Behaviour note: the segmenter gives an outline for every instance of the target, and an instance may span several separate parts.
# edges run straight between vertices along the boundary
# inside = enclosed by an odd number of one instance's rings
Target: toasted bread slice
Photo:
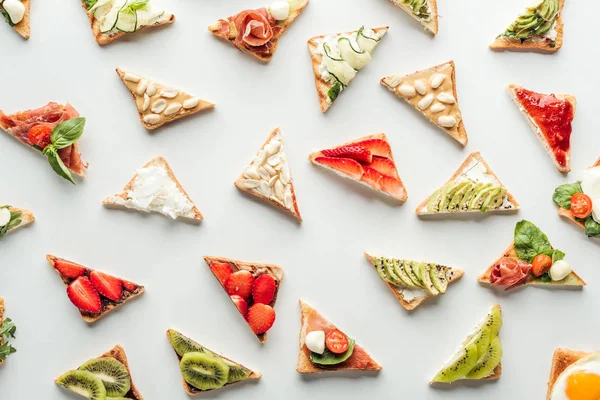
[[[21,21],[18,23],[12,26],[15,31],[20,34],[23,38],[28,39],[30,38],[30,0],[19,0],[23,4],[25,8],[25,12]],[[0,5],[0,10],[3,8],[1,3]]]
[[[310,358],[311,352],[305,345],[305,338],[308,333],[313,330],[318,330],[331,331],[339,328],[326,319],[317,311],[301,300],[299,300],[301,311],[300,350],[296,371],[303,374],[321,373],[331,371],[350,371],[354,370],[371,371],[380,371],[382,368],[362,347],[355,343],[352,355],[345,361],[336,365],[326,366],[321,366],[312,362]],[[311,330],[311,323],[315,324],[316,328]]]
[[[291,215],[301,222],[302,218],[298,207],[294,184],[289,167],[285,151],[283,142],[279,128],[275,128],[269,135],[267,139],[258,152],[251,163],[246,168],[234,183],[235,187],[242,191],[257,197],[269,203]]]
[[[574,217],[570,211],[571,210],[564,209],[566,208],[559,207],[558,212],[559,216],[566,218],[579,226],[583,229],[585,230],[585,226],[583,222],[579,221]],[[600,157],[599,159],[590,167],[596,167],[600,166]]]
[[[12,215],[15,215],[15,218],[10,218],[16,220],[22,220],[18,225],[9,227],[5,233],[11,232],[15,230],[23,227],[35,221],[35,217],[31,211],[19,208],[9,206],[8,208]],[[0,228],[0,239],[3,235],[2,232],[2,228]],[[17,218],[15,213],[21,213]]]
[[[556,32],[556,36],[554,39],[546,36],[539,36],[523,40],[499,35],[489,47],[494,50],[501,51],[526,50],[553,53],[559,50],[563,44],[563,38],[564,26],[562,16],[562,12],[565,0],[560,0],[559,2],[560,7],[556,21],[553,28]]]
[[[85,0],[81,0],[83,9],[85,10],[89,20],[95,40],[101,45],[105,45],[114,41],[130,33],[121,31],[114,29],[108,33],[104,34],[101,32],[100,23],[94,16],[93,14],[89,12]],[[147,28],[151,28],[174,23],[175,21],[175,16],[169,12],[165,11],[163,15],[155,22],[153,24],[137,27],[135,32],[130,32],[133,33],[138,32]]]
[[[394,285],[387,281],[382,279],[387,286],[396,298],[405,309],[411,311],[423,303],[427,298],[435,296],[428,291],[419,287],[409,287],[405,285],[400,286]],[[464,275],[464,271],[458,268],[447,267],[445,276],[448,284],[452,283],[459,279]],[[365,256],[372,265],[376,267],[376,263],[372,255],[365,252]]]
[[[129,366],[127,357],[125,351],[121,345],[117,345],[97,358],[99,359],[104,358],[113,358],[120,362],[126,369],[129,375],[131,383],[131,388],[125,396],[127,399],[143,400],[143,397],[142,397],[134,383]],[[55,380],[55,384],[62,386],[59,382],[60,377]]]
[[[406,201],[408,197],[406,189],[399,176],[387,136],[382,133],[367,136],[327,149],[314,152],[309,155],[309,159],[313,164],[334,172],[343,177],[348,178],[395,199],[402,201]],[[362,152],[357,155],[363,157],[365,152],[372,157],[372,161],[368,162],[364,160],[355,160],[356,156],[346,151],[358,148]]]
[[[247,377],[240,380],[226,383],[223,387],[251,379],[253,380],[260,379],[262,375],[261,373],[250,369],[237,362],[231,360],[218,353],[215,352],[196,342],[188,337],[173,329],[168,329],[166,333],[167,337],[169,340],[177,357],[179,363],[184,355],[188,352],[193,352],[192,348],[196,349],[200,352],[207,353],[221,359],[227,363],[230,367],[234,367],[243,370],[247,376]],[[183,386],[186,393],[191,396],[195,396],[205,392],[211,391],[216,389],[201,390],[196,388],[191,385],[183,378]],[[185,341],[186,353],[180,354],[183,349],[178,349],[172,340],[173,336],[181,340]]]
[[[320,72],[322,71],[321,62],[322,64],[324,54],[321,48],[328,38],[343,35],[355,35],[360,31],[356,30],[356,31],[347,32],[329,35],[324,35],[311,38],[307,42],[312,61],[312,65],[316,88],[319,100],[321,111],[326,112],[334,102],[335,98],[333,100],[329,97],[328,93],[337,81],[336,79],[332,78],[325,68],[325,73]],[[383,27],[374,28],[372,29],[379,42],[383,37],[389,28],[387,25]]]
[[[582,359],[597,353],[591,353],[571,350],[564,348],[556,348],[553,354],[552,363],[548,384],[547,400],[550,400],[553,388],[557,380],[560,376],[569,366]]]
[[[185,198],[189,203],[186,204],[187,212],[185,209],[179,210],[169,210],[165,211],[165,207],[156,206],[153,208],[150,203],[146,208],[141,207],[131,196],[135,189],[135,185],[138,181],[140,171],[128,182],[121,193],[105,198],[102,203],[108,207],[123,207],[145,212],[156,212],[170,217],[176,219],[180,217],[192,221],[199,221],[203,220],[203,216],[194,204],[177,179],[165,158],[161,156],[157,156],[144,165],[143,170],[152,167],[157,167],[164,170],[167,176],[164,181],[174,183],[178,191],[179,199]]]
[[[91,313],[78,309],[83,320],[88,323],[95,322],[110,312],[142,294],[145,290],[145,287],[120,278],[115,278],[123,281],[123,288],[121,296],[119,300],[115,301],[109,299],[100,294],[100,296],[102,307],[100,312],[96,313]],[[48,262],[55,270],[67,288],[73,281],[79,277],[72,278],[62,273],[58,264],[63,262],[86,270],[79,276],[84,276],[89,278],[90,273],[95,271],[84,266],[62,258],[57,257],[48,253],[46,257]],[[129,288],[125,287],[127,284]]]
[[[4,298],[0,296],[0,327],[1,329],[4,322],[4,313],[5,309]],[[8,351],[3,353],[3,358],[9,357],[8,356],[13,353],[16,352],[16,349],[9,344],[7,349],[2,349]],[[0,334],[0,347],[4,345],[5,345],[5,341],[2,334],[1,336]],[[4,333],[7,338],[11,337],[15,337],[13,335],[14,331],[10,333]],[[4,361],[1,357],[0,360],[0,365],[2,365]]]
[[[229,264],[233,272],[242,271],[249,271],[255,278],[263,274],[267,274],[274,278],[276,286],[274,296],[272,300],[268,305],[274,308],[280,286],[284,277],[284,270],[278,265],[247,262],[220,257],[205,256],[204,260],[210,268],[213,263],[224,263]],[[255,334],[258,340],[263,344],[267,341],[267,332],[260,334]],[[224,290],[227,290],[224,283],[215,271],[210,269],[221,284]],[[251,306],[252,302],[247,305]]]
[[[208,26],[208,31],[214,35],[228,41],[239,50],[245,53],[253,56],[264,62],[269,62],[272,58],[275,52],[282,34],[287,30],[309,3],[309,0],[288,0],[293,6],[287,19],[280,21],[275,21],[275,25],[272,27],[273,31],[273,37],[268,43],[267,51],[260,51],[264,50],[264,46],[257,47],[253,47],[242,41],[237,39],[238,35],[237,30],[233,22],[235,16],[231,16],[226,19],[221,19],[214,24]],[[268,13],[270,13],[269,9],[263,9]],[[235,30],[231,30],[232,26]]]
[[[463,213],[482,212],[479,209],[455,210],[432,211],[428,210],[428,205],[432,197],[438,193],[447,184],[451,182],[465,180],[470,180],[474,182],[488,182],[498,186],[505,187],[483,158],[479,152],[472,152],[454,174],[447,180],[445,185],[428,197],[416,208],[416,215],[433,215]],[[499,208],[486,211],[489,212],[503,213],[517,211],[520,206],[511,193],[507,191]]]
[[[119,68],[116,69],[119,76],[133,97],[137,107],[140,121],[145,128],[151,130],[171,122],[207,109],[214,108],[214,104],[200,99],[185,92],[170,88],[151,80],[125,71]]]
[[[514,103],[525,117],[543,145],[546,151],[553,161],[559,171],[565,173],[569,172],[571,169],[570,163],[571,157],[571,147],[569,143],[569,150],[565,153],[566,161],[565,166],[561,166],[557,160],[548,141],[548,140],[534,119],[525,109],[520,103],[514,91],[523,87],[512,84],[508,86],[509,94]],[[556,94],[555,97],[568,102],[572,105],[574,118],[576,111],[576,100],[575,96],[568,94]]]
[[[455,67],[454,60],[433,67],[406,75],[395,75],[382,78],[381,84],[411,105],[433,123],[460,143],[463,147],[467,145],[468,139],[459,105],[456,87]]]
[[[428,9],[429,17],[422,18],[415,14],[410,6],[406,4],[401,0],[391,0],[394,4],[403,10],[414,19],[418,21],[425,29],[428,32],[436,36],[438,32],[438,15],[437,0],[427,0]]]

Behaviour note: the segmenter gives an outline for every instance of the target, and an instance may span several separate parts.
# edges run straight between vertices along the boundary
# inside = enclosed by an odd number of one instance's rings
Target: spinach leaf
[[[586,235],[587,233],[588,237],[591,237],[600,238],[600,224],[597,223],[592,217],[593,216],[589,216],[584,222]]]
[[[10,337],[15,338],[16,327],[10,318],[6,318],[0,327],[0,342],[2,342],[4,338],[8,339]],[[16,348],[12,347],[7,340],[4,344],[0,345],[0,360],[4,360],[11,354],[16,352]]]
[[[554,192],[553,196],[553,200],[558,206],[566,209],[570,209],[571,205],[571,198],[574,194],[583,192],[581,185],[581,181],[571,184],[564,184],[557,187]]]
[[[514,246],[519,258],[529,263],[539,254],[547,254],[551,256],[553,252],[551,245],[547,237],[537,226],[530,222],[525,220],[517,222],[514,233]]]
[[[342,86],[340,82],[338,81],[330,88],[328,92],[328,96],[331,101],[331,102],[335,101],[339,94]]]
[[[540,281],[543,282],[551,282],[552,280],[549,274],[547,273],[544,274],[540,276],[535,278],[535,279]]]
[[[355,343],[354,339],[348,338],[348,348],[345,352],[340,354],[336,354],[330,351],[326,347],[323,354],[318,354],[311,351],[310,357],[310,361],[317,364],[326,366],[335,365],[339,364],[345,361],[353,354]]]
[[[83,133],[86,121],[85,118],[75,118],[61,123],[54,127],[50,137],[54,149],[58,150],[69,146],[78,140]]]
[[[552,253],[552,263],[556,262],[556,261],[564,259],[565,255],[565,253],[557,249],[554,249]]]

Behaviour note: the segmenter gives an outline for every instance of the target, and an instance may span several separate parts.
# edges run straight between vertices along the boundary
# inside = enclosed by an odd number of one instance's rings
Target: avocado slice
[[[480,209],[482,204],[486,197],[494,188],[490,182],[489,184],[485,186],[481,189],[476,194],[471,201],[469,205],[469,210],[476,210]]]
[[[434,286],[440,293],[445,294],[448,284],[448,280],[446,274],[448,267],[436,264],[433,264],[430,270],[430,277],[431,281]]]
[[[485,212],[489,209],[495,209],[502,204],[502,201],[504,197],[504,191],[502,187],[497,187],[490,191],[487,197],[482,204],[481,211]]]
[[[430,197],[428,201],[427,207],[427,211],[430,212],[438,212],[439,210],[439,205],[443,191],[442,190],[443,188],[436,190]]]
[[[389,276],[388,278],[387,273],[382,259],[378,257],[373,257],[374,262],[374,266],[377,272],[381,279],[385,281],[389,281]]]
[[[445,184],[443,188],[443,193],[439,205],[439,211],[447,210],[449,204],[456,191],[463,187],[465,181],[455,181]]]
[[[404,261],[402,260],[393,259],[392,261],[393,263],[396,274],[400,279],[402,282],[404,286],[413,287],[414,287],[414,285],[412,281],[404,269],[403,266]]]
[[[383,258],[383,263],[385,267],[386,272],[388,276],[389,277],[388,282],[396,286],[398,286],[402,285],[402,281],[396,274],[394,269],[394,265],[392,260],[388,258]]]
[[[543,36],[551,29],[557,19],[560,8],[559,0],[544,0],[527,8],[506,30],[502,35],[505,36],[524,40],[536,36]]]
[[[420,273],[419,277],[420,279],[423,283],[426,290],[432,295],[437,295],[440,293],[437,289],[433,284],[431,280],[430,274],[431,268],[432,270],[432,265],[427,263],[423,263],[422,267],[420,269]]]
[[[448,211],[454,211],[459,209],[459,205],[462,201],[466,192],[470,190],[474,185],[472,182],[467,180],[468,181],[464,181],[463,185],[455,191],[455,193],[449,203],[447,207]]]
[[[457,206],[457,210],[467,210],[470,203],[472,199],[475,194],[484,184],[480,182],[474,183],[476,182],[472,182],[472,184],[470,188],[465,192],[463,197]]]
[[[417,264],[416,262],[408,261],[407,260],[404,264],[404,269],[412,281],[414,285],[415,286],[420,288],[422,287],[421,283],[414,270],[414,268]]]

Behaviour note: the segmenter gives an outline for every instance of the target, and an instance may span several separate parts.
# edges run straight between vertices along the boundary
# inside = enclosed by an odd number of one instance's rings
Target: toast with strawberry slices
[[[72,303],[77,307],[84,321],[90,323],[95,322],[116,308],[121,306],[142,294],[145,290],[144,286],[94,270],[68,260],[48,254],[46,258],[48,262],[55,270],[67,288],[67,294]]]
[[[551,369],[549,376],[547,395],[546,400],[550,400],[552,396],[554,387],[558,379],[565,370],[570,366],[580,360],[593,354],[587,352],[577,351],[565,348],[556,348],[553,354]],[[585,391],[587,388],[581,388]]]
[[[21,35],[25,39],[30,39],[30,0],[18,0],[23,4],[24,8],[24,14],[22,20],[16,24],[13,24],[12,21],[9,23],[15,31]],[[8,12],[4,16],[8,22],[10,18]],[[2,3],[0,1],[0,10],[3,10]]]

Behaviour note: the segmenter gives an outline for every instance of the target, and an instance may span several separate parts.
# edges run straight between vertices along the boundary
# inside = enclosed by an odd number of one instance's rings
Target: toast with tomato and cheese
[[[25,39],[30,39],[30,0],[0,0],[0,12],[9,26],[10,26]]]
[[[35,218],[32,212],[24,209],[13,207],[9,205],[0,205],[0,238],[2,238],[5,234],[15,230],[23,227],[35,221]]]

